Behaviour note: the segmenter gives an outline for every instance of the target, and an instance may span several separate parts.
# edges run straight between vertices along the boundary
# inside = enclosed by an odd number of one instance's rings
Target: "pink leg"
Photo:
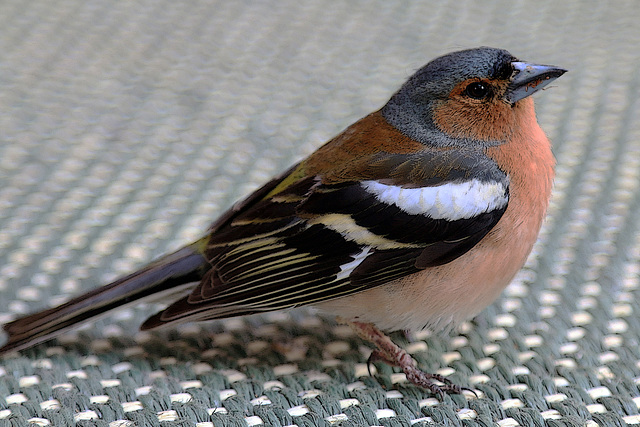
[[[417,368],[415,360],[404,350],[397,345],[387,336],[372,324],[341,319],[345,322],[362,338],[372,343],[377,347],[371,355],[369,362],[377,360],[380,360],[392,366],[396,366],[401,368],[410,382],[416,385],[427,389],[441,397],[446,393],[460,393],[465,389],[453,383],[442,375],[426,373]],[[444,383],[444,385],[434,384],[434,380]]]

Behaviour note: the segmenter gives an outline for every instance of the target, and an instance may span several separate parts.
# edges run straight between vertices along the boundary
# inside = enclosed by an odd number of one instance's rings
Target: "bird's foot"
[[[370,364],[376,361],[381,361],[390,365],[401,368],[405,374],[408,381],[420,387],[427,389],[441,398],[447,393],[452,393],[459,394],[466,390],[473,391],[468,389],[458,386],[442,375],[428,373],[424,372],[416,367],[416,361],[403,349],[397,345],[381,331],[372,324],[363,322],[347,321],[349,325],[360,337],[376,345],[377,348],[371,353],[367,365],[371,375]]]
[[[383,362],[391,366],[395,366],[401,368],[405,374],[408,381],[416,385],[428,390],[442,398],[445,393],[461,394],[465,390],[469,390],[455,384],[443,375],[424,372],[415,366],[415,360],[412,358],[403,350],[404,355],[401,356],[400,360],[388,360],[385,356],[379,349],[374,349],[367,362],[369,374],[371,375],[371,363],[378,361]],[[435,381],[442,383],[438,385]]]

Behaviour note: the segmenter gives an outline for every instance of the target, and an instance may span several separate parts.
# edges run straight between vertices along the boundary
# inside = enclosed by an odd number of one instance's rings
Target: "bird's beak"
[[[559,77],[564,74],[567,70],[553,66],[532,64],[523,62],[511,62],[515,70],[510,84],[507,90],[506,96],[506,100],[513,105],[518,101],[531,95],[540,90]]]

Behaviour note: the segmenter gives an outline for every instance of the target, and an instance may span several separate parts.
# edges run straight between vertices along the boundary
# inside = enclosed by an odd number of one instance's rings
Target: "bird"
[[[437,394],[461,393],[464,389],[443,376],[422,371],[412,357],[386,335],[390,332],[449,328],[471,318],[495,300],[526,261],[541,228],[552,189],[555,161],[549,140],[537,122],[532,95],[568,71],[555,66],[523,62],[502,48],[478,47],[440,55],[412,74],[383,107],[352,124],[317,150],[228,209],[206,231],[200,239],[154,261],[134,273],[80,295],[59,306],[21,317],[2,326],[7,340],[0,349],[1,355],[33,346],[124,305],[150,300],[165,303],[167,307],[141,324],[142,331],[189,321],[203,321],[311,306],[336,317],[374,346],[369,360],[383,362],[401,369],[411,383]]]

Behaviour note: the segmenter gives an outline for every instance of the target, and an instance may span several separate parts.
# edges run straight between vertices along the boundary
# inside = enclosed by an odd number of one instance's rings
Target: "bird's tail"
[[[4,331],[8,336],[7,340],[0,349],[0,354],[29,347],[52,338],[68,330],[95,319],[112,310],[143,299],[157,300],[163,296],[185,291],[185,286],[201,279],[208,264],[198,249],[198,243],[194,243],[153,262],[134,273],[79,296],[59,306],[22,317],[3,326]]]

